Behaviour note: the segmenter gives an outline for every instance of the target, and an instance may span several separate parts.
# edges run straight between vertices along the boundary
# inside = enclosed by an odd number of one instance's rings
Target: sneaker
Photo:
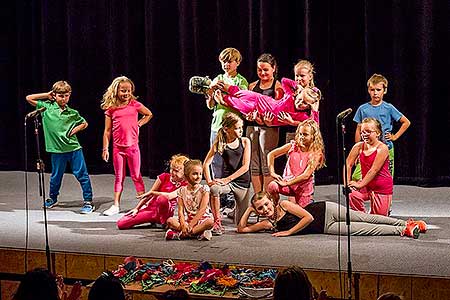
[[[48,209],[52,208],[58,204],[58,203],[57,199],[56,199],[49,198],[45,200],[45,208],[50,208]]]
[[[419,226],[416,224],[412,222],[407,222],[406,227],[401,234],[401,236],[407,236],[416,239],[419,237],[420,233]]]
[[[92,205],[92,202],[86,201],[85,201],[83,206],[80,210],[80,213],[83,214],[88,214],[92,213],[95,209],[95,207],[96,206]]]
[[[203,233],[198,236],[198,240],[206,240],[210,241],[212,238],[212,231],[210,230],[205,230]]]
[[[199,76],[194,76],[190,78],[189,83],[189,90],[193,93],[206,95],[209,89],[209,85],[211,84],[211,79],[207,76],[203,77]]]
[[[213,226],[212,230],[212,234],[215,235],[222,235],[224,232],[225,231],[223,225],[222,227],[221,221],[216,221]]]
[[[417,225],[418,225],[420,233],[425,233],[427,230],[427,225],[425,221],[421,220],[416,220],[418,221],[411,219],[410,219],[406,222],[411,222]]]
[[[177,231],[170,229],[166,231],[165,235],[165,239],[168,240],[180,240],[180,235],[181,233]]]
[[[119,213],[120,210],[118,206],[112,205],[110,208],[103,212],[103,215],[107,216],[111,216]]]

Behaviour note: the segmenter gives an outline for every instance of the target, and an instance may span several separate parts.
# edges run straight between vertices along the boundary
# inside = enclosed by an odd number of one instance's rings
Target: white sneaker
[[[210,230],[205,230],[202,234],[198,236],[198,240],[206,240],[210,241],[212,237],[212,231]]]
[[[118,206],[112,205],[110,208],[103,212],[103,215],[108,216],[114,215],[119,213],[120,210]]]

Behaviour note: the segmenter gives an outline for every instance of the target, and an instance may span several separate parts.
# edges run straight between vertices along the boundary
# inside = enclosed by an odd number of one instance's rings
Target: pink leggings
[[[125,229],[129,229],[137,225],[147,223],[152,223],[165,224],[167,219],[173,216],[174,211],[174,207],[171,206],[167,197],[161,195],[159,196],[153,197],[149,200],[148,205],[140,209],[135,216],[127,215],[124,216],[117,221],[117,227],[122,230]]]
[[[294,196],[295,198],[296,203],[302,207],[304,207],[311,203],[312,198],[311,195],[304,195],[302,194],[302,190],[299,186],[297,183],[297,185],[289,186],[280,186],[277,182],[273,181],[271,182],[270,182],[267,188],[267,192],[270,194],[280,194],[288,196]]]
[[[134,183],[135,187],[137,193],[146,191],[145,190],[144,182],[140,172],[141,161],[139,145],[138,144],[128,147],[113,146],[113,162],[115,173],[114,192],[122,192],[123,188],[123,184],[126,174],[126,163],[129,169],[131,178]]]
[[[372,191],[367,191],[366,189],[362,189],[358,191],[352,191],[349,196],[350,203],[350,207],[354,210],[364,212],[366,213],[364,203],[366,201],[370,201],[371,205],[370,214],[375,214],[379,215],[388,216],[388,215],[392,200],[392,194],[385,195],[376,193]]]

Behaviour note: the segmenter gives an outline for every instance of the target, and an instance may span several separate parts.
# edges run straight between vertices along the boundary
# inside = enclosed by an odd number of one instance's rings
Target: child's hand
[[[385,140],[388,141],[396,141],[395,135],[394,135],[390,132],[386,132],[384,136]]]
[[[348,183],[348,187],[352,189],[353,190],[358,190],[362,188],[364,186],[362,186],[360,181],[356,182],[358,181],[351,181]]]
[[[133,209],[129,211],[126,213],[124,214],[127,216],[131,216],[133,217],[137,215],[138,211],[138,210],[137,208],[133,208]]]
[[[278,113],[278,121],[285,124],[293,125],[295,122],[290,114],[286,112],[282,111]]]
[[[104,149],[102,152],[102,159],[106,162],[108,162],[109,156],[109,151],[108,149]]]
[[[278,179],[274,180],[278,183],[277,184],[283,187],[285,186],[289,186],[290,185],[289,182],[282,179],[280,180]]]
[[[251,122],[256,120],[257,114],[258,114],[257,110],[255,110],[249,113],[244,115],[244,117],[246,120]]]
[[[263,122],[267,125],[269,126],[273,124],[272,123],[275,117],[275,115],[269,111],[266,111],[263,116]]]
[[[290,236],[290,233],[287,231],[278,231],[280,232],[276,232],[272,234],[272,236],[277,237],[281,237]]]
[[[279,175],[275,173],[271,173],[270,176],[276,181],[281,181],[283,180],[282,176]]]
[[[228,178],[217,178],[219,179],[215,179],[216,184],[221,185],[226,185],[232,181]]]

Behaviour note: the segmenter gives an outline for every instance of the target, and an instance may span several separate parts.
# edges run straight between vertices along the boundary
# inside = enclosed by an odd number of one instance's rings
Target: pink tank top
[[[131,100],[126,106],[115,108],[110,108],[105,111],[105,115],[109,116],[112,121],[112,126],[113,146],[128,147],[138,144],[139,140],[138,115],[142,105],[141,103],[135,100]]]
[[[295,141],[291,141],[291,147],[288,152],[288,159],[284,171],[283,175],[283,179],[289,180],[303,173],[307,167],[310,159],[310,153],[306,153],[301,151],[299,146],[297,145]],[[292,186],[294,189],[301,188],[303,196],[312,195],[313,193],[313,176],[304,181],[299,183]]]
[[[393,193],[393,179],[389,170],[389,157],[387,157],[382,167],[378,173],[374,178],[367,186],[368,189],[376,193],[388,195]],[[365,147],[365,143],[363,143],[361,151],[359,156],[361,167],[362,176],[365,177],[368,172],[373,164],[377,154],[377,150],[370,154],[366,156],[363,150]]]

